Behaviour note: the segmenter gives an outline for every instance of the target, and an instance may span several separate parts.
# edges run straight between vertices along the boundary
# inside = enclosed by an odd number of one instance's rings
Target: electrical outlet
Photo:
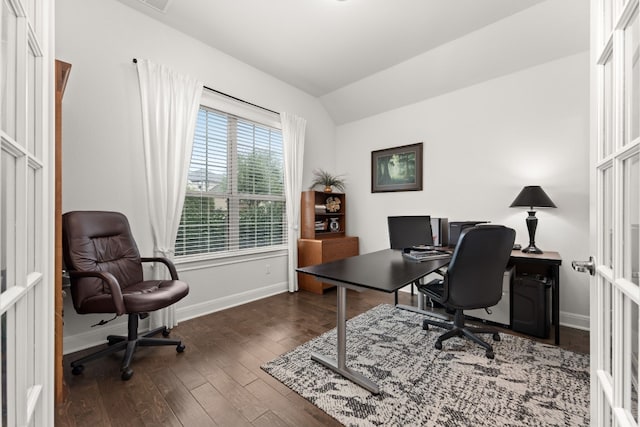
[[[270,264],[266,264],[265,267],[265,274],[269,275],[271,271],[270,268]]]

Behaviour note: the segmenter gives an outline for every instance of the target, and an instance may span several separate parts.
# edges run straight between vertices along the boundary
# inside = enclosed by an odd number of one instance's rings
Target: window
[[[286,244],[286,217],[284,187],[284,162],[282,136],[280,129],[211,107],[203,104],[199,111],[188,175],[186,196],[176,242],[176,256],[232,252],[254,249],[280,247]],[[272,124],[279,126],[279,122],[272,119]]]

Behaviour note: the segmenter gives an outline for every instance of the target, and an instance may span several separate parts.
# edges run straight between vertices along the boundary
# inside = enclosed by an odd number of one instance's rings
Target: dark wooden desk
[[[352,370],[346,366],[346,288],[360,290],[364,288],[391,293],[413,282],[446,265],[450,262],[450,258],[418,262],[407,261],[400,250],[385,249],[380,251],[352,257],[317,265],[298,268],[298,272],[312,275],[318,280],[337,286],[337,360],[329,358],[319,353],[312,353],[311,358],[375,394],[379,394],[379,389],[377,385],[361,374]]]
[[[559,294],[560,278],[559,269],[562,262],[562,258],[558,252],[546,251],[541,254],[532,254],[524,253],[520,250],[514,250],[511,254],[509,264],[515,266],[515,274],[523,273],[534,274],[539,274],[551,278],[552,292],[552,320],[555,330],[554,340],[556,345],[559,345],[560,340],[559,309]]]

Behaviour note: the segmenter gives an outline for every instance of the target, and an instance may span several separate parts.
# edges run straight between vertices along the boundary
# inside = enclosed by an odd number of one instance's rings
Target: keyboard
[[[411,250],[411,251],[403,253],[403,257],[412,261],[418,261],[416,262],[438,259],[450,258],[451,254],[442,251],[432,250]]]

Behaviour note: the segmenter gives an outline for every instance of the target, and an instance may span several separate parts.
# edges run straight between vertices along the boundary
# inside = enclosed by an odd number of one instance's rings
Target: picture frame
[[[414,144],[401,146],[385,149],[372,151],[371,158],[371,192],[420,191],[423,189],[423,142]]]

